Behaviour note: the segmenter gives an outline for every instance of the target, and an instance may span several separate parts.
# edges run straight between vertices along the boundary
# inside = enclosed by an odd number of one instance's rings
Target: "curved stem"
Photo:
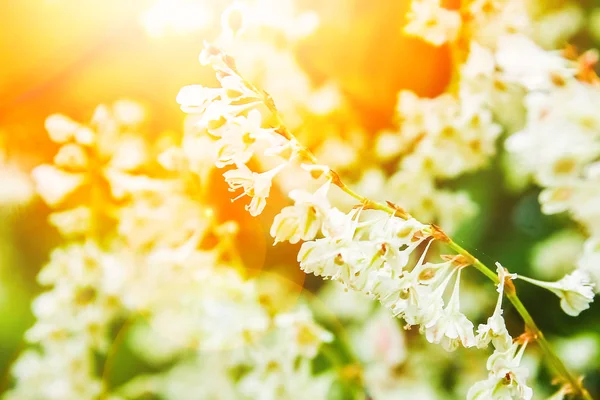
[[[553,350],[534,320],[517,295],[511,282],[510,289],[506,288],[506,296],[513,305],[523,320],[529,333],[536,339],[550,364],[563,382],[568,384],[570,388],[570,393],[575,395],[584,400],[593,400],[590,394],[583,386],[581,380],[573,376]],[[334,171],[330,171],[328,175],[333,183],[346,193],[361,203],[364,207],[383,211],[403,219],[407,219],[411,216],[400,207],[388,202],[387,205],[369,199],[355,192],[340,180],[339,176]],[[495,272],[450,238],[438,227],[434,225],[430,225],[434,237],[441,240],[463,257],[495,284],[499,284],[499,279]],[[245,81],[250,87],[262,96],[263,102],[272,113],[279,125],[277,132],[289,140],[296,140],[294,136],[286,127],[272,99],[266,92],[259,90],[249,82]],[[317,159],[309,149],[304,148],[307,159],[317,164]]]
[[[538,327],[530,314],[517,295],[513,285],[512,290],[506,290],[506,296],[513,305],[523,320],[528,330],[538,342],[541,349],[552,367],[562,380],[570,386],[572,393],[585,400],[593,400],[589,393],[582,384],[580,379],[573,376],[553,350],[540,329]],[[402,215],[403,210],[379,203],[371,200],[355,192],[343,183],[339,178],[336,173],[332,171],[330,175],[334,184],[364,205],[370,208],[380,210],[405,219],[409,218],[408,214]],[[470,261],[472,265],[489,279],[497,285],[499,282],[499,278],[495,272],[450,238],[443,234],[449,247]],[[310,152],[313,160],[317,160]]]

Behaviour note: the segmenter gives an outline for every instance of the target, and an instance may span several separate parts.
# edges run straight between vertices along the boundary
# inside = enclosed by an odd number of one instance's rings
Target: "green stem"
[[[541,349],[545,355],[549,363],[562,380],[568,383],[572,389],[572,393],[585,400],[592,400],[592,397],[577,378],[573,376],[553,350],[549,343],[516,293],[513,287],[512,290],[506,290],[506,296],[522,318],[528,330],[537,341]],[[473,261],[473,266],[496,284],[499,284],[499,278],[491,269],[474,257],[465,249],[452,240],[447,244],[455,251]]]
[[[592,397],[577,378],[573,376],[553,350],[542,332],[538,327],[530,314],[521,301],[513,287],[513,290],[506,290],[506,296],[513,305],[525,323],[528,330],[535,338],[550,364],[555,371],[561,378],[565,382],[572,388],[572,393],[585,400],[592,400]],[[448,237],[448,244],[454,251],[470,260],[473,266],[482,273],[495,284],[499,284],[499,278],[495,272],[472,255],[468,251]],[[340,181],[338,186],[347,193],[362,203],[367,204],[372,208],[381,210],[393,214],[397,213],[393,208],[382,204],[374,202],[356,193]]]
[[[543,333],[538,327],[530,314],[514,291],[512,292],[507,292],[507,297],[521,316],[530,332],[532,333],[539,344],[541,349],[545,354],[549,362],[558,374],[569,383],[570,386],[576,395],[583,399],[592,400],[591,396],[586,389],[582,386],[580,381],[570,373],[564,364],[552,349],[549,343],[543,334]]]
[[[568,383],[571,389],[571,393],[585,400],[594,400],[579,380],[572,375],[554,351],[517,295],[512,284],[510,290],[506,290],[506,296],[513,305],[522,318],[528,330],[538,342],[547,359],[563,382]],[[391,202],[387,205],[373,201],[355,192],[343,183],[334,171],[330,171],[329,176],[334,184],[367,208],[380,210],[403,219],[407,219],[411,216],[399,207],[392,207]],[[451,248],[471,262],[473,266],[493,282],[498,285],[499,279],[495,272],[472,255],[468,251],[448,237],[436,226],[432,225],[432,231],[436,231]],[[290,140],[296,137],[287,129],[273,101],[267,93],[259,90],[252,83],[247,82],[250,88],[262,95],[263,102],[275,117],[279,128],[278,133]],[[306,148],[306,157],[316,164],[317,158]]]

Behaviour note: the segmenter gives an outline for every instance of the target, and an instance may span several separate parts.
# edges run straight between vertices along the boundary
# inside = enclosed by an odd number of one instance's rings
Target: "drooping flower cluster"
[[[556,61],[572,67],[570,69],[562,68],[558,71],[554,68],[548,71],[547,84],[541,90],[533,91],[527,95],[525,102],[527,109],[527,123],[523,129],[511,136],[507,143],[507,148],[519,157],[520,164],[532,174],[538,184],[544,188],[539,197],[544,213],[552,214],[568,211],[574,219],[583,224],[592,237],[600,234],[600,214],[597,207],[599,195],[598,191],[597,160],[600,155],[600,139],[595,106],[600,98],[600,91],[596,85],[575,79],[577,65],[555,54]],[[553,66],[540,59],[542,66]],[[556,82],[551,83],[552,76]]]
[[[522,344],[514,343],[507,349],[503,351],[497,351],[492,354],[488,360],[487,367],[489,374],[488,379],[478,382],[472,386],[467,395],[467,399],[472,400],[497,399],[519,399],[528,400],[532,398],[533,392],[531,388],[527,386],[526,381],[528,374],[528,370],[520,365],[521,361],[527,342]]]
[[[440,0],[416,0],[411,3],[412,7],[408,15],[408,23],[404,29],[406,33],[420,37],[426,41],[436,46],[455,40],[461,26],[461,18],[458,12],[441,7]]]
[[[300,266],[305,272],[341,282],[346,288],[362,292],[376,299],[395,316],[402,317],[409,325],[418,325],[429,342],[441,344],[448,352],[462,347],[485,346],[492,341],[503,352],[512,342],[502,318],[501,303],[506,272],[499,266],[500,295],[495,312],[486,325],[481,325],[476,337],[472,322],[461,312],[460,301],[461,271],[473,261],[463,256],[447,256],[440,262],[426,261],[429,249],[434,240],[446,241],[445,235],[434,226],[425,225],[412,218],[402,209],[390,203],[385,213],[373,203],[350,191],[328,167],[318,164],[310,152],[301,146],[280,121],[275,105],[269,95],[259,90],[240,76],[233,59],[215,46],[207,45],[199,59],[212,65],[222,86],[214,89],[195,86],[183,88],[178,97],[183,110],[193,113],[196,133],[213,136],[217,154],[230,154],[225,158],[219,158],[218,165],[231,168],[223,174],[232,191],[243,190],[238,197],[249,197],[246,208],[253,215],[260,214],[264,209],[274,178],[288,169],[303,170],[313,178],[314,183],[305,189],[290,192],[294,204],[286,207],[275,217],[271,232],[276,241],[304,241],[298,255]],[[326,195],[332,186],[337,186],[362,202],[347,213],[331,206]],[[257,157],[268,158],[271,169],[263,173],[252,169],[252,161]],[[446,299],[445,293],[451,287],[451,295]],[[248,131],[251,119],[254,130]],[[412,259],[420,252],[416,264]],[[262,123],[256,123],[262,115]]]

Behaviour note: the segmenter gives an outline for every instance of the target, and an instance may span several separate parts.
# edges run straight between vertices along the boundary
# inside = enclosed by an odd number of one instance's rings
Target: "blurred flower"
[[[449,41],[453,41],[457,35],[461,25],[461,19],[458,12],[449,10],[441,7],[439,0],[412,0],[411,11],[407,14],[408,24],[404,27],[405,32],[411,35],[417,36],[434,45],[439,46]]]
[[[536,275],[546,279],[556,279],[571,271],[582,251],[583,247],[584,238],[579,232],[572,230],[564,230],[556,233],[535,245],[533,249],[532,260],[532,268]]]
[[[60,170],[59,168],[49,165],[43,165],[38,167],[32,172],[32,176],[37,186],[37,191],[46,203],[52,206],[58,206],[67,196],[84,183],[85,177],[81,174],[74,174]]]
[[[584,372],[589,371],[596,367],[596,362],[600,353],[600,339],[596,332],[588,332],[568,338],[564,338],[557,340],[555,344],[559,355],[564,361],[567,366],[579,372]]]
[[[403,363],[407,357],[407,352],[405,335],[398,321],[381,308],[362,323],[359,328],[355,328],[351,335],[352,339],[352,343],[356,353],[363,362],[370,368],[385,367],[393,369]]]
[[[326,282],[317,295],[322,301],[327,308],[323,313],[327,317],[330,312],[338,319],[345,321],[349,321],[360,322],[366,320],[368,316],[373,308],[373,301],[366,295],[356,291],[348,291],[338,282],[330,281],[332,282]],[[317,308],[316,312],[320,311]]]
[[[594,283],[594,288],[596,293],[600,292],[600,238],[596,237],[591,237],[584,244],[583,254],[579,260],[577,267],[586,272]]]
[[[29,202],[35,194],[32,182],[28,175],[19,169],[9,165],[4,165],[0,156],[0,204],[3,208],[23,205]]]
[[[523,35],[511,35],[501,37],[498,42],[498,48],[496,52],[496,59],[505,80],[511,82],[519,83],[529,90],[542,90],[553,86],[553,80],[560,79],[566,79],[575,75],[575,69],[571,63],[556,53],[546,51],[537,46],[532,40]]]

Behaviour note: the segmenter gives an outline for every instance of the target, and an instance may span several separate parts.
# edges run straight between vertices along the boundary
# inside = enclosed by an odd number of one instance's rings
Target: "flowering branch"
[[[328,279],[335,279],[352,289],[361,291],[376,298],[396,316],[401,316],[411,325],[418,325],[429,341],[442,344],[446,350],[453,351],[459,344],[469,348],[480,342],[487,345],[485,338],[490,331],[510,340],[507,329],[484,328],[476,339],[473,334],[473,325],[460,311],[459,293],[461,269],[468,265],[472,265],[499,286],[500,297],[504,292],[526,324],[527,339],[517,352],[517,344],[508,349],[498,347],[488,362],[490,377],[474,386],[468,398],[488,398],[501,390],[525,399],[531,398],[531,389],[525,385],[526,370],[518,366],[527,341],[536,339],[562,381],[569,386],[570,392],[586,399],[592,399],[581,382],[572,375],[553,351],[519,298],[507,272],[499,265],[498,275],[450,238],[436,225],[423,225],[394,203],[382,204],[358,194],[343,183],[338,175],[327,166],[317,164],[316,157],[298,142],[285,126],[271,97],[245,80],[237,70],[233,59],[215,46],[207,45],[200,57],[201,63],[213,65],[222,88],[213,89],[195,86],[183,88],[177,99],[184,109],[199,114],[198,127],[217,138],[218,167],[233,165],[238,168],[223,173],[232,191],[241,188],[251,201],[246,208],[253,215],[259,215],[265,206],[273,178],[289,166],[299,165],[315,179],[326,178],[326,183],[313,193],[297,190],[290,192],[290,197],[296,201],[294,206],[284,208],[275,218],[271,233],[277,242],[287,240],[293,243],[305,240],[297,257],[303,270]],[[328,204],[326,196],[331,183],[361,203],[347,215]],[[433,240],[445,243],[460,255],[437,264],[424,261],[427,251]],[[252,172],[246,164],[257,149],[263,150],[262,156],[283,158],[284,162],[263,173]],[[248,111],[248,104],[263,104],[274,121],[274,127],[264,129],[258,119],[261,115],[254,109]],[[427,242],[427,247],[412,270],[405,271],[411,253],[421,244]],[[380,211],[388,214],[389,218],[360,220],[361,213],[368,210]],[[446,307],[442,298],[452,279],[456,279],[452,295]],[[315,239],[320,230],[324,237]],[[494,313],[502,322],[501,313]]]
[[[573,376],[553,350],[544,335],[535,322],[533,318],[518,296],[514,286],[511,281],[506,290],[506,296],[524,321],[526,329],[539,344],[549,363],[558,375],[560,380],[568,384],[574,393],[582,398],[592,400],[591,396],[582,384],[581,380]],[[498,276],[492,273],[490,269],[480,261],[470,255],[470,253],[455,242],[451,240],[448,244],[454,250],[460,254],[474,259],[473,266],[491,280],[496,283],[499,283]]]

